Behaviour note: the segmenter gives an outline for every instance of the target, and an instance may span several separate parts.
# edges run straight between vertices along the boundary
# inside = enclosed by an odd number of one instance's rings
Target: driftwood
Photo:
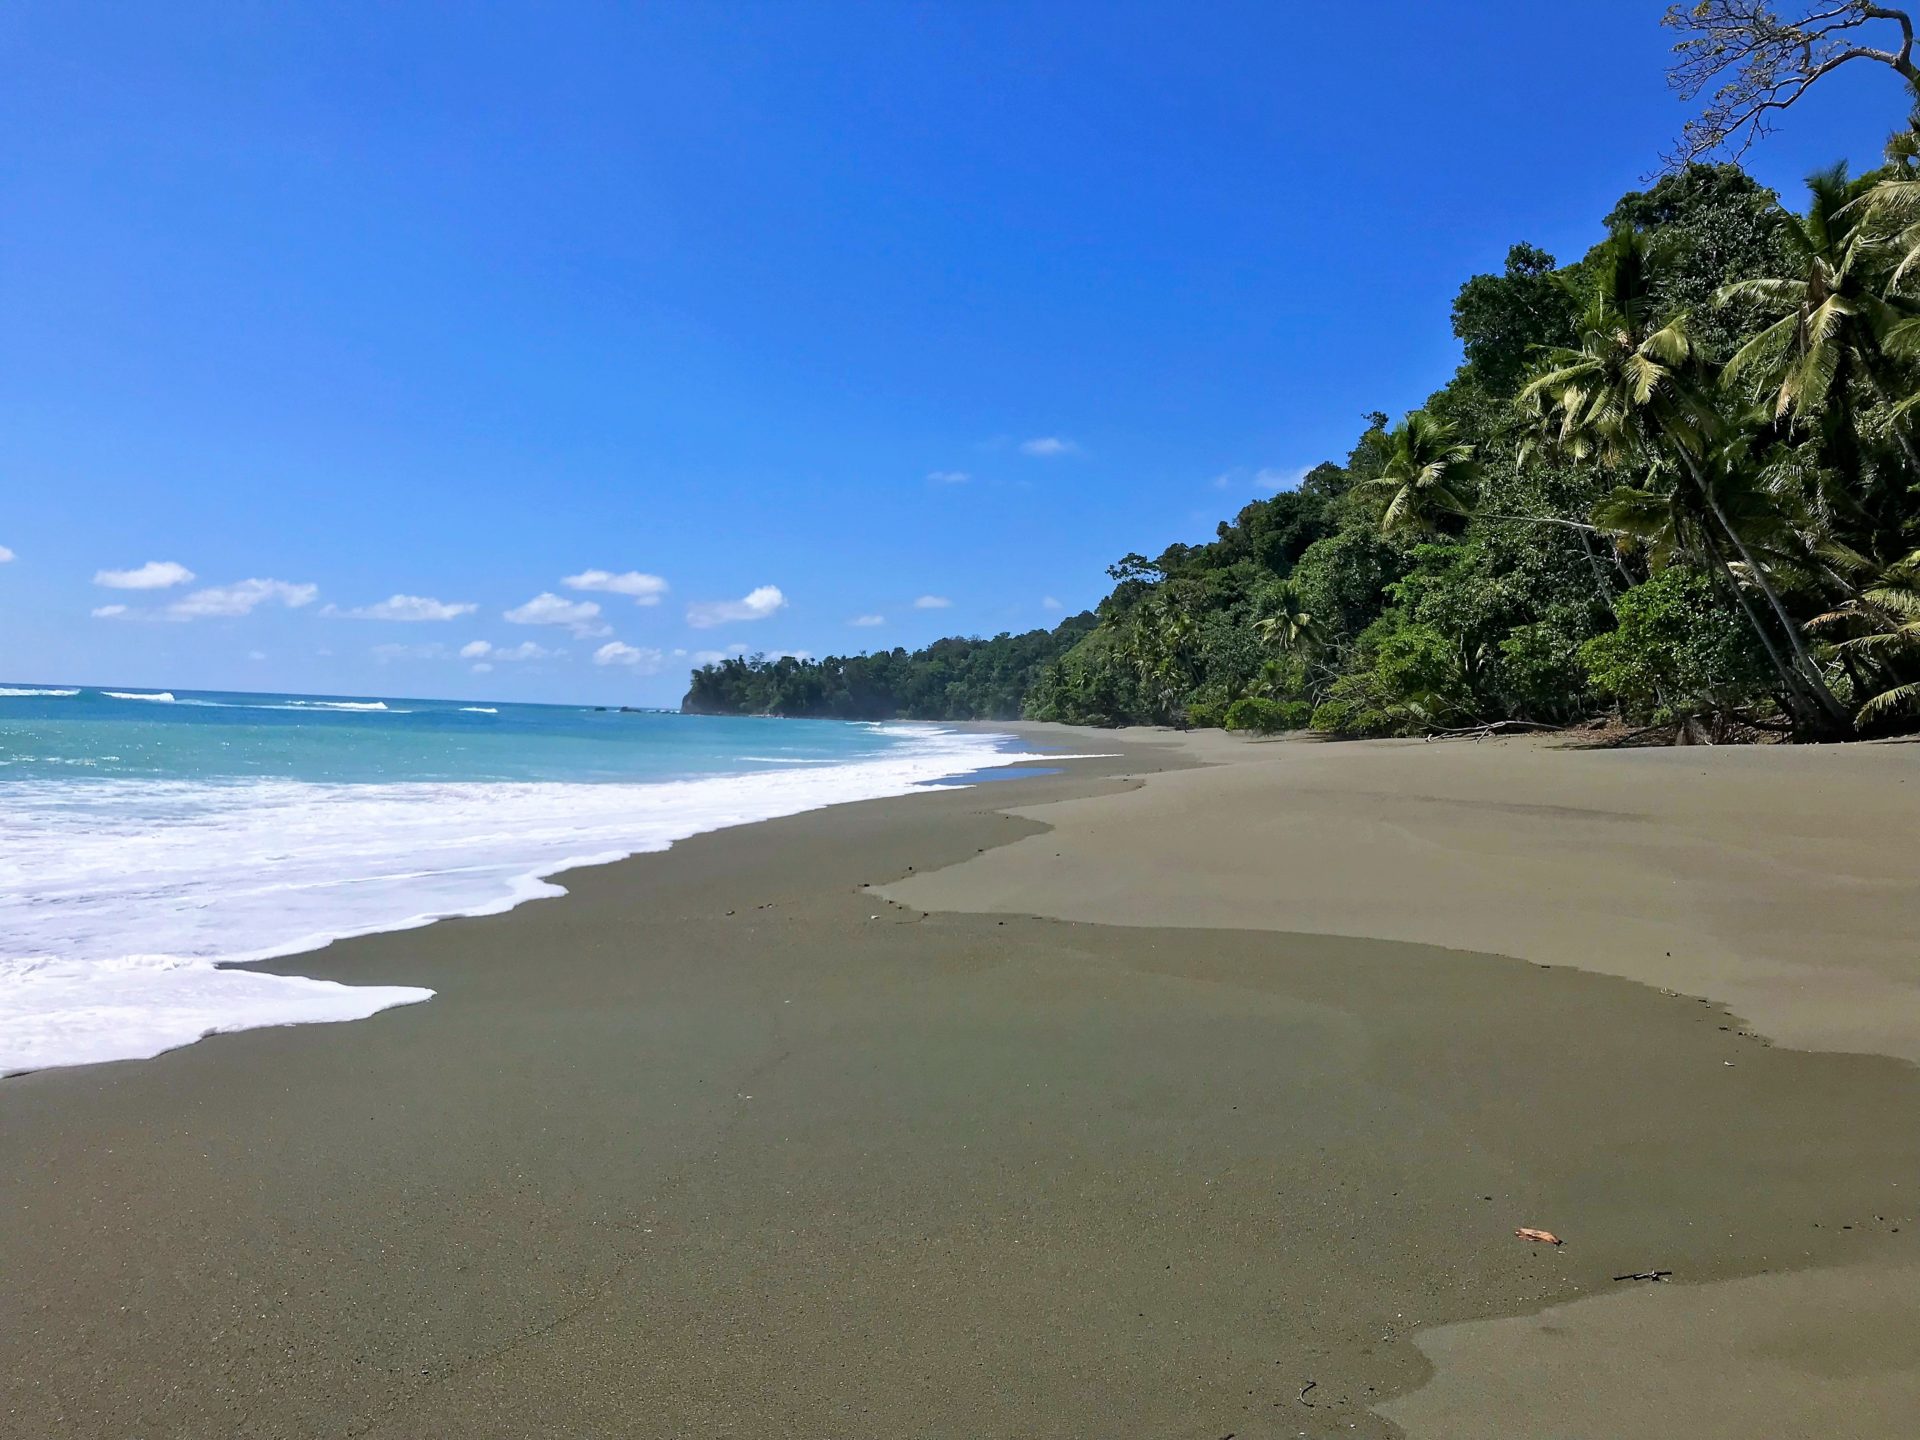
[[[1445,727],[1429,725],[1425,740],[1469,737],[1479,740],[1509,730],[1554,731],[1565,727],[1555,725],[1509,719],[1504,719],[1462,727]]]
[[[1613,1280],[1617,1282],[1624,1281],[1641,1281],[1658,1283],[1667,1281],[1671,1276],[1673,1272],[1667,1269],[1656,1269],[1613,1276]]]

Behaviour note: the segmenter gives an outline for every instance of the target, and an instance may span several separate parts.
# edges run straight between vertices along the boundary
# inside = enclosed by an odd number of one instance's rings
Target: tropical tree
[[[1870,200],[1877,188],[1872,178],[1849,180],[1844,163],[1809,177],[1809,207],[1805,218],[1786,215],[1781,229],[1799,267],[1798,275],[1750,277],[1721,288],[1718,304],[1745,302],[1775,319],[1747,340],[1725,365],[1722,380],[1768,399],[1776,419],[1801,432],[1823,424],[1826,454],[1844,473],[1853,490],[1835,507],[1865,515],[1875,488],[1862,465],[1862,450],[1872,428],[1857,406],[1861,393],[1896,402],[1902,398],[1891,351],[1910,348],[1917,338],[1914,306],[1884,288],[1886,245],[1879,239]],[[1897,445],[1909,469],[1920,470],[1920,459],[1904,416],[1892,410],[1878,420]]]
[[[1311,655],[1324,641],[1323,628],[1308,608],[1299,586],[1289,578],[1273,587],[1263,598],[1266,613],[1254,623],[1254,630],[1263,643],[1285,654]]]
[[[1807,728],[1829,734],[1850,728],[1851,714],[1831,692],[1766,566],[1730,513],[1728,491],[1748,492],[1743,471],[1749,448],[1716,405],[1706,366],[1689,337],[1685,315],[1662,319],[1652,309],[1650,275],[1655,259],[1650,237],[1624,227],[1616,230],[1596,256],[1598,273],[1574,346],[1548,351],[1540,372],[1520,390],[1519,403],[1535,444],[1613,468],[1637,468],[1653,479],[1664,476],[1672,487],[1667,501],[1685,518],[1671,528],[1672,542],[1685,543],[1728,584],[1777,665],[1788,702]],[[1648,485],[1615,496],[1645,511],[1661,497]],[[1743,586],[1757,588],[1774,620],[1769,625]]]
[[[1418,409],[1405,417],[1386,437],[1385,463],[1378,477],[1365,483],[1364,489],[1383,492],[1389,497],[1380,521],[1382,533],[1440,533],[1449,521],[1457,526],[1470,512],[1470,498],[1481,471],[1471,445],[1459,440],[1454,425]]]
[[[1835,653],[1846,665],[1855,682],[1856,696],[1863,696],[1856,718],[1863,726],[1885,722],[1901,715],[1920,713],[1920,549],[1882,570],[1869,585],[1832,610],[1808,622],[1808,628],[1817,632],[1837,632],[1845,636],[1834,644]]]
[[[1908,10],[1870,0],[1799,0],[1783,5],[1767,0],[1694,0],[1669,7],[1662,23],[1682,33],[1668,77],[1670,86],[1686,101],[1707,95],[1701,114],[1689,121],[1669,161],[1675,168],[1725,148],[1738,155],[1771,130],[1772,122],[1828,74],[1859,61],[1881,64],[1912,85],[1920,82],[1920,67],[1914,56],[1914,20]]]

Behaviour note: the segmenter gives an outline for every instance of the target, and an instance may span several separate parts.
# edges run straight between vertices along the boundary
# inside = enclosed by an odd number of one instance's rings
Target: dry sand
[[[1919,1407],[1920,1087],[1907,935],[1913,933],[1911,749],[1571,755],[1529,746],[1261,745],[1123,734],[1065,773],[842,808],[719,834],[567,878],[572,895],[491,918],[341,944],[289,966],[303,974],[434,986],[437,999],[356,1023],[221,1036],[152,1061],[42,1073],[0,1083],[0,1431],[27,1436],[1388,1436],[1906,1434]],[[1570,1242],[1557,1251],[1514,1239],[1514,1225],[1548,1225]],[[1670,1267],[1681,1284],[1623,1287],[1612,1274]]]

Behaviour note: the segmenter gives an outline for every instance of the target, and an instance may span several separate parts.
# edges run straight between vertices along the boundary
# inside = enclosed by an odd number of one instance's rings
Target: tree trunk
[[[1744,541],[1725,513],[1718,499],[1708,489],[1708,500],[1720,525],[1734,545],[1785,631],[1795,666],[1807,685],[1811,696],[1824,714],[1842,731],[1852,730],[1851,715],[1831,692],[1805,644],[1803,636],[1766,575],[1765,570],[1747,548]]]
[[[1709,480],[1700,470],[1697,462],[1684,448],[1681,452],[1698,489],[1710,508],[1720,528],[1737,551],[1785,632],[1795,671],[1800,677],[1808,694],[1835,730],[1841,733],[1851,733],[1852,717],[1827,686],[1804,643],[1804,639],[1763,568],[1748,549],[1743,538],[1728,517]]]
[[[1703,529],[1701,537],[1704,551],[1711,563],[1713,576],[1732,596],[1766,651],[1784,687],[1784,699],[1799,725],[1806,725],[1819,719],[1817,713],[1809,710],[1801,679],[1780,649],[1771,632],[1710,535]]]
[[[1611,613],[1615,594],[1587,534],[1581,533],[1579,538],[1602,603]]]

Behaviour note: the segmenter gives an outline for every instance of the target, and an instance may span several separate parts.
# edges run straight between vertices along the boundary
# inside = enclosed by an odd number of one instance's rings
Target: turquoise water
[[[635,782],[748,772],[791,764],[847,763],[892,754],[910,739],[896,727],[762,718],[704,717],[592,707],[347,696],[337,697],[186,691],[113,691],[80,687],[0,685],[0,781],[118,778],[209,781],[270,776],[303,781],[372,784],[406,781],[492,781]]]
[[[1006,737],[921,725],[699,717],[550,705],[94,688],[16,683],[0,686],[0,1072],[150,1055],[222,1029],[360,1017],[431,996],[411,987],[345,986],[295,975],[226,968],[228,962],[292,956],[345,936],[417,926],[448,915],[486,914],[563,891],[548,878],[570,867],[662,848],[696,833],[970,777],[1027,757]]]

